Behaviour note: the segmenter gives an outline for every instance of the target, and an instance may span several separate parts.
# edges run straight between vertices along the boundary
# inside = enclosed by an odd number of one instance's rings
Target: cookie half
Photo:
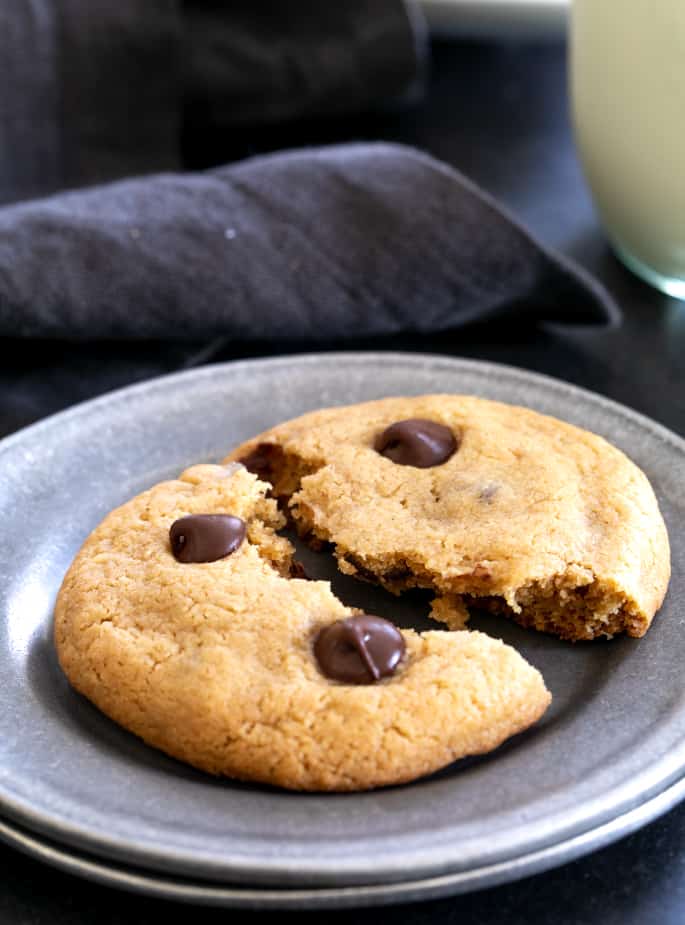
[[[356,616],[333,595],[327,582],[291,578],[291,545],[273,532],[284,523],[274,501],[263,498],[268,487],[242,467],[196,466],[184,472],[179,479],[157,485],[110,514],[85,542],[64,580],[55,610],[55,638],[60,664],[73,686],[113,719],[164,752],[212,773],[303,790],[358,790],[408,781],[436,770],[461,757],[486,752],[539,719],[551,700],[540,674],[511,648],[478,632],[401,632],[402,654],[386,675],[370,683],[347,683],[325,675],[315,650],[324,630]],[[196,515],[220,517],[210,532],[198,537],[193,534]],[[229,553],[212,561],[178,561],[219,553],[230,547]],[[220,521],[228,515],[245,525],[240,543],[234,521]]]
[[[642,637],[663,600],[671,573],[668,535],[653,492],[645,475],[624,454],[597,435],[531,410],[469,396],[434,395],[383,400],[313,412],[278,426],[241,445],[230,455],[273,484],[273,492],[305,538],[332,544],[341,571],[377,582],[395,593],[417,585],[437,592],[432,615],[454,627],[463,626],[469,607],[476,606],[508,615],[522,624],[576,641],[623,633]]]

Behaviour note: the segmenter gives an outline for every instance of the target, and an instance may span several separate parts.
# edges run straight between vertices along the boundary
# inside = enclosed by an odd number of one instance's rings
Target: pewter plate
[[[315,889],[395,884],[451,876],[481,886],[519,875],[521,860],[532,857],[565,859],[563,844],[582,845],[583,852],[628,830],[620,821],[662,795],[682,777],[685,766],[685,701],[682,678],[685,644],[683,640],[685,442],[655,423],[602,398],[549,378],[502,366],[423,355],[358,353],[315,355],[233,363],[175,375],[119,391],[46,420],[0,443],[0,514],[5,541],[0,572],[0,675],[4,681],[0,723],[0,815],[41,839],[119,865],[219,885]],[[354,795],[306,795],[212,779],[158,753],[114,725],[68,687],[57,666],[51,641],[51,611],[62,576],[82,540],[111,507],[193,461],[219,459],[233,444],[274,423],[313,408],[386,396],[440,391],[465,392],[527,405],[599,432],[621,447],[648,473],[657,493],[672,538],[674,574],[667,601],[646,638],[570,645],[493,618],[478,618],[475,625],[513,644],[542,671],[555,700],[540,724],[487,757],[459,763],[413,785]],[[425,625],[426,600],[419,595],[398,602],[373,589],[337,582],[338,591],[349,601],[419,627]],[[315,569],[325,571],[331,563],[317,560]]]
[[[34,835],[0,819],[0,840],[54,867],[98,883],[150,896],[206,905],[255,909],[300,909],[375,906],[432,899],[496,885],[546,870],[574,859],[630,833],[670,809],[685,797],[685,779],[681,778],[669,788],[634,809],[587,833],[506,862],[429,878],[382,884],[312,888],[304,887],[286,888],[223,884],[191,880],[177,875],[170,877],[95,858]]]

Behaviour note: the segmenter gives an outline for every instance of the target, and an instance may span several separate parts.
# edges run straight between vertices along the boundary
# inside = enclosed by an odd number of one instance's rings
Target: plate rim
[[[333,887],[297,887],[292,889],[254,885],[232,885],[166,877],[153,871],[132,868],[91,857],[23,831],[0,817],[0,841],[54,868],[99,884],[151,897],[228,908],[265,909],[334,909],[378,906],[431,900],[497,886],[542,873],[602,849],[627,836],[672,810],[685,799],[685,777],[681,777],[661,793],[594,830],[519,857],[513,863],[507,862],[415,880]]]
[[[446,365],[463,367],[474,372],[491,370],[502,371],[520,381],[536,380],[539,384],[558,391],[570,391],[642,426],[655,432],[662,441],[685,453],[685,438],[654,419],[615,400],[564,379],[514,365],[493,361],[425,352],[356,350],[344,351],[327,351],[260,356],[214,363],[167,373],[107,391],[97,396],[80,402],[42,418],[0,439],[0,454],[28,436],[51,428],[89,412],[103,405],[168,385],[187,378],[210,378],[219,370],[235,369],[244,366],[276,367],[294,362],[315,365],[323,360],[350,360],[372,358],[381,361],[438,362]]]
[[[174,372],[111,391],[45,418],[0,441],[0,459],[17,445],[80,417],[96,414],[101,407],[119,403],[142,393],[155,395],[180,381],[215,379],[218,373],[234,374],[257,367],[263,370],[307,364],[320,365],[322,361],[370,364],[440,366],[456,373],[463,372],[485,377],[492,373],[555,392],[567,398],[577,396],[649,433],[685,457],[685,440],[659,423],[611,399],[566,381],[511,365],[444,355],[393,351],[335,351],[238,360]],[[537,848],[548,846],[558,841],[593,831],[615,818],[667,790],[685,769],[685,740],[677,753],[643,769],[639,775],[611,791],[616,796],[609,811],[596,808],[582,821],[560,827],[535,843]],[[221,866],[238,879],[249,882],[257,874],[267,882],[292,883],[311,882],[323,883],[332,878],[351,884],[363,882],[360,863],[309,861],[298,857],[296,866],[269,858],[256,872],[254,859],[245,860],[235,855],[228,862],[224,856]],[[63,819],[55,821],[55,815],[35,811],[26,801],[9,799],[0,790],[0,812],[30,829],[73,845],[84,846],[95,854],[111,859],[124,854],[121,839],[96,838],[84,827]],[[414,867],[428,876],[429,872],[462,870],[454,850],[451,855],[442,844],[436,852],[424,851],[419,854],[386,859],[382,875],[383,881],[400,880],[408,857]],[[161,870],[198,870],[206,866],[206,861],[186,857],[179,851],[163,860],[150,846],[139,843],[135,846],[136,858],[142,863]],[[124,852],[130,856],[131,841]],[[506,861],[516,860],[513,854]]]

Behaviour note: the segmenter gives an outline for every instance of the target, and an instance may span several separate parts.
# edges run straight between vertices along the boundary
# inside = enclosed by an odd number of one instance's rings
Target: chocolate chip
[[[198,514],[182,517],[173,523],[169,532],[172,551],[177,560],[184,563],[199,562],[211,562],[225,557],[236,551],[245,539],[246,533],[246,523],[241,519],[232,515],[220,514]]]
[[[289,577],[293,579],[311,580],[310,576],[307,573],[302,563],[296,560],[293,560],[290,567],[290,573]]]
[[[412,574],[410,569],[405,566],[401,566],[389,570],[382,574],[382,580],[392,582],[404,581],[411,577]]]
[[[244,457],[239,460],[250,472],[257,475],[262,481],[273,482],[277,466],[281,461],[284,454],[282,448],[277,444],[259,443]]]
[[[398,629],[388,621],[372,615],[362,614],[328,625],[320,631],[314,640],[314,653],[321,672],[328,678],[352,684],[370,684],[394,673],[405,651],[404,639]]]
[[[374,447],[380,454],[400,465],[406,465],[421,468],[426,468],[440,465],[447,461],[459,447],[453,431],[444,425],[433,421],[421,419],[409,419],[394,423],[376,437]]]
[[[375,584],[385,581],[394,582],[409,579],[412,574],[411,570],[406,566],[394,568],[382,573],[375,572],[365,566],[353,556],[348,553],[344,557],[344,561],[348,563],[355,571],[355,577]]]
[[[372,583],[378,583],[379,579],[378,574],[367,568],[358,560],[350,554],[346,554],[344,557],[344,561],[348,563],[355,571],[355,577]]]

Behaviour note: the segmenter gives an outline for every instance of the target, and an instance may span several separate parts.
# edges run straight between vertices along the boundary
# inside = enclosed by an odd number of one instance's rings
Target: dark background
[[[227,343],[70,343],[0,340],[0,437],[71,404],[138,380],[211,361],[314,349],[410,349],[495,360],[535,370],[582,385],[633,407],[680,433],[685,433],[685,304],[652,291],[620,265],[606,246],[573,150],[566,91],[564,46],[442,42],[434,46],[433,69],[427,101],[413,110],[265,130],[246,130],[224,137],[203,137],[195,127],[185,135],[184,148],[187,166],[202,167],[285,146],[358,139],[393,140],[416,145],[459,168],[506,204],[544,242],[573,256],[605,282],[624,312],[623,325],[614,329],[502,326],[476,327],[436,337],[384,338],[364,341],[256,343],[238,346]],[[685,920],[685,807],[679,807],[636,834],[590,856],[550,872],[491,890],[420,904],[362,911],[264,914],[188,907],[126,894],[78,880],[0,846],[0,923],[10,925],[65,925],[69,923],[151,923],[170,918],[200,918],[207,923],[263,918],[281,922],[372,922],[396,920],[409,923],[476,925],[646,925],[681,925]]]

